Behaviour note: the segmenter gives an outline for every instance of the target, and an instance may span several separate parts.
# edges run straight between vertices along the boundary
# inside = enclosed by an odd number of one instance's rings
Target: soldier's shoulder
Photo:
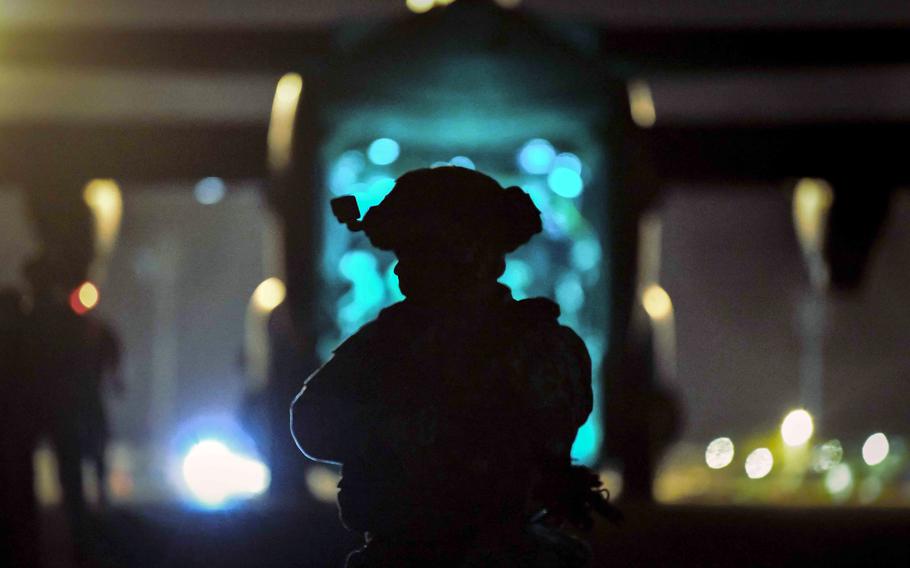
[[[559,323],[560,309],[558,304],[546,298],[538,297],[515,302],[512,308],[512,334],[520,348],[533,358],[543,358],[550,359],[557,356],[568,361],[576,361],[584,366],[589,360],[587,349],[581,337],[571,328]]]
[[[563,345],[584,348],[584,343],[573,329],[560,323],[559,319],[561,312],[558,304],[550,299],[542,297],[536,297],[516,302],[514,306],[515,320],[521,330],[526,334],[536,334],[540,336],[549,338],[549,341]]]
[[[381,322],[386,323],[404,317],[406,317],[410,310],[407,301],[399,301],[388,306],[382,309],[374,322]]]
[[[518,301],[514,303],[514,311],[519,320],[526,322],[533,322],[541,324],[558,324],[558,319],[561,312],[558,304],[548,298],[540,297],[535,297]]]
[[[402,301],[382,309],[376,318],[366,323],[336,347],[332,352],[336,354],[373,348],[380,344],[384,345],[389,339],[395,335],[395,331],[407,317],[407,308]]]
[[[521,314],[515,321],[519,324],[515,328],[515,360],[520,362],[523,379],[534,394],[534,404],[541,413],[547,408],[566,418],[571,427],[578,427],[586,419],[592,408],[591,374],[592,368],[590,356],[583,340],[573,329],[558,322],[559,308],[557,304],[545,298],[534,298],[518,302],[516,308]],[[558,440],[561,445],[566,440]]]

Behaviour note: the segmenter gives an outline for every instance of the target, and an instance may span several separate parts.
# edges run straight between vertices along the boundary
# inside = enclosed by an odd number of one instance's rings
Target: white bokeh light
[[[832,495],[841,496],[849,492],[853,485],[853,476],[852,471],[847,463],[842,463],[835,466],[827,472],[824,481],[825,487]]]
[[[767,448],[758,448],[749,454],[746,459],[745,466],[746,475],[751,479],[759,479],[768,475],[771,471],[773,467],[774,461],[771,451]]]
[[[269,313],[277,307],[285,300],[287,292],[286,287],[283,281],[276,277],[270,277],[260,283],[254,291],[251,298],[251,305],[258,311],[264,313]]]
[[[669,295],[664,288],[656,284],[651,284],[642,291],[642,304],[646,312],[652,319],[660,321],[665,320],[673,313],[673,306]]]
[[[882,463],[887,457],[890,450],[890,445],[886,435],[880,432],[868,437],[862,448],[862,453],[863,459],[867,465],[873,466]]]
[[[209,507],[219,507],[231,498],[244,496],[251,497],[263,493],[268,487],[270,480],[270,474],[267,467],[260,461],[233,453],[223,442],[211,438],[199,442],[192,447],[184,458],[182,466],[183,479],[193,498],[203,505]]]
[[[705,454],[705,461],[709,468],[716,469],[720,469],[729,465],[733,459],[735,450],[734,445],[731,439],[726,437],[722,437],[714,440],[708,444]]]
[[[781,429],[781,434],[785,444],[792,447],[800,446],[808,442],[812,435],[814,430],[813,420],[810,414],[804,409],[798,409],[789,413],[782,422]]]

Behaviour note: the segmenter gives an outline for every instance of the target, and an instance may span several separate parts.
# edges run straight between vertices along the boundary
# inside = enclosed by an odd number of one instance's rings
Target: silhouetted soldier
[[[496,281],[504,269],[504,257],[541,230],[540,214],[527,194],[515,186],[504,189],[488,176],[460,167],[415,170],[402,176],[382,203],[367,212],[361,224],[350,201],[333,203],[336,214],[355,230],[362,229],[375,247],[394,251],[399,260],[396,270],[405,300],[388,308],[341,345],[327,363],[309,378],[293,405],[292,429],[299,447],[312,459],[344,464],[338,499],[345,526],[366,533],[367,547],[349,557],[348,566],[582,566],[588,561],[586,545],[546,525],[569,521],[582,525],[590,524],[590,509],[609,510],[596,475],[585,468],[571,466],[569,452],[577,431],[592,409],[591,364],[585,345],[571,329],[558,324],[559,306],[544,298],[514,301],[509,289]]]
[[[21,294],[13,289],[0,290],[0,566],[31,567],[38,563],[37,546],[39,536],[34,488],[33,455],[37,431],[36,401],[23,361],[23,337],[25,322]]]
[[[85,507],[81,464],[82,448],[80,433],[81,396],[81,383],[87,380],[88,371],[84,367],[83,321],[72,310],[69,304],[69,294],[80,282],[79,276],[66,275],[63,263],[55,262],[45,254],[26,266],[26,276],[32,287],[33,307],[28,319],[26,342],[29,370],[40,398],[42,432],[51,442],[57,458],[60,483],[63,494],[64,507],[77,544],[81,541],[80,534],[85,526]]]

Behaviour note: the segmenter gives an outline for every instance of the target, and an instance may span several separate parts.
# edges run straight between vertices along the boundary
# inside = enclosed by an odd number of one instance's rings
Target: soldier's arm
[[[566,369],[573,400],[574,417],[579,426],[585,422],[588,416],[593,409],[592,366],[590,355],[584,342],[578,334],[570,328],[565,326],[559,326],[559,335],[564,354],[566,358],[564,364]]]
[[[346,457],[355,454],[364,435],[362,431],[368,398],[364,383],[369,373],[367,369],[372,330],[364,327],[336,350],[332,358],[306,380],[302,389],[293,402],[291,408],[291,431],[298,448],[311,459],[342,464]]]
[[[298,447],[307,457],[319,461],[341,463],[347,453],[344,440],[345,432],[353,421],[351,404],[338,393],[333,391],[332,384],[344,380],[342,369],[332,359],[307,379],[302,389],[293,401],[291,408],[291,432]]]

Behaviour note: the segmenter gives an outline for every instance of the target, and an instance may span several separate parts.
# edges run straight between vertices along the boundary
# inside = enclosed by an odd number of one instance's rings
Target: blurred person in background
[[[94,462],[98,478],[99,505],[106,503],[106,464],[104,458],[108,432],[102,397],[102,385],[109,379],[118,392],[122,391],[118,370],[120,355],[119,341],[114,332],[104,321],[90,312],[91,306],[83,305],[78,290],[86,282],[95,253],[91,211],[81,199],[60,197],[64,192],[36,191],[31,194],[30,212],[41,252],[25,264],[24,275],[30,287],[31,309],[26,318],[23,337],[24,366],[32,384],[38,418],[39,434],[49,441],[56,455],[64,509],[73,537],[77,561],[85,559],[97,535],[87,514],[82,465],[84,459]]]
[[[28,316],[25,337],[26,364],[39,401],[40,431],[50,442],[56,455],[64,508],[77,546],[83,542],[86,535],[86,506],[83,491],[82,461],[84,445],[84,427],[86,423],[85,394],[94,382],[90,361],[86,356],[87,342],[85,320],[70,307],[70,294],[84,280],[79,267],[43,254],[26,265],[25,273],[31,287],[33,307]]]

